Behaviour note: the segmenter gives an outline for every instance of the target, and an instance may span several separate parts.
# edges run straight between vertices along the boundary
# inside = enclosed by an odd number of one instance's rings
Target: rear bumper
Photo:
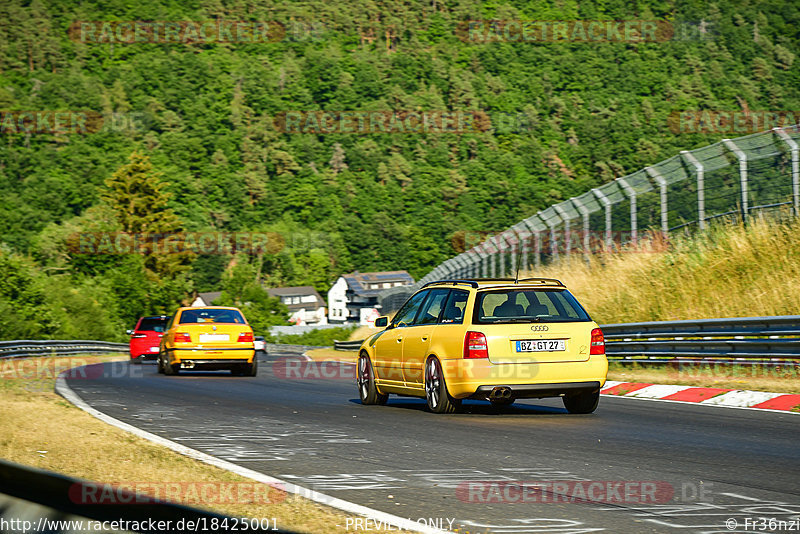
[[[227,369],[232,365],[252,363],[255,357],[256,351],[252,348],[240,348],[190,349],[179,348],[167,349],[168,360],[172,364],[182,364],[185,362],[194,362],[195,366],[209,368],[209,366],[222,366]]]
[[[145,353],[135,354],[131,354],[130,356],[132,360],[138,360],[142,361],[147,360],[155,360],[158,356],[158,352],[147,352]]]
[[[236,359],[230,358],[228,359],[183,359],[180,363],[180,368],[188,370],[194,369],[201,370],[221,370],[234,368],[240,365],[246,365],[252,363],[252,360],[242,359]]]
[[[157,342],[153,345],[138,343],[130,346],[129,351],[131,359],[139,359],[143,360],[156,359],[159,351],[159,345]]]
[[[496,388],[505,388],[511,391],[511,396],[518,399],[527,398],[540,398],[583,393],[592,393],[599,390],[601,386],[600,381],[587,381],[583,382],[570,382],[543,384],[520,384],[506,385],[504,384],[479,386],[474,394],[470,398],[481,399],[488,399],[491,392]]]
[[[456,398],[485,398],[489,391],[498,386],[510,388],[516,398],[540,398],[597,389],[605,383],[609,363],[604,355],[593,355],[587,361],[579,362],[526,363],[516,364],[493,364],[486,359],[476,360],[455,359],[441,361],[443,372],[450,395]]]

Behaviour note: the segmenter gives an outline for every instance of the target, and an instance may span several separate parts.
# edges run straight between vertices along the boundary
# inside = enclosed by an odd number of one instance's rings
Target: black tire
[[[427,360],[425,367],[425,390],[428,409],[434,413],[455,413],[461,405],[461,401],[450,396],[447,390],[440,362],[436,358],[432,357]]]
[[[564,407],[572,414],[588,414],[594,412],[598,406],[600,393],[598,391],[581,393],[573,395],[565,395],[563,398]]]
[[[247,365],[246,368],[245,376],[253,377],[257,376],[258,366],[258,357],[259,356],[255,355],[251,364]]]
[[[157,358],[157,371],[160,375],[165,373],[162,360],[161,353]]]
[[[370,359],[367,354],[362,352],[359,357],[357,368],[357,373],[356,380],[362,405],[385,405],[388,399],[388,395],[379,393],[375,383],[373,366]]]
[[[167,359],[163,364],[164,374],[170,376],[174,376],[179,374],[180,370],[179,364],[170,364]]]
[[[253,364],[242,364],[235,367],[231,369],[231,374],[235,376],[247,376],[252,377],[257,376],[257,358],[254,357]]]

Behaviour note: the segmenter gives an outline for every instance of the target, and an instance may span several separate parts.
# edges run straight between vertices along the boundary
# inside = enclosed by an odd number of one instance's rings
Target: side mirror
[[[385,328],[388,324],[388,316],[381,316],[376,319],[374,324],[376,328]]]
[[[128,329],[127,331],[126,329],[126,334],[128,335],[132,335],[134,334],[134,330],[132,330]]]

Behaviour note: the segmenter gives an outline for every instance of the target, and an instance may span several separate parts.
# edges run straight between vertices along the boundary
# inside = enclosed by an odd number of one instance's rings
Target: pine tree
[[[168,235],[177,236],[182,230],[182,223],[172,209],[167,207],[169,195],[164,189],[167,184],[161,180],[161,173],[155,172],[148,156],[135,151],[129,156],[129,162],[121,167],[105,181],[105,188],[101,194],[102,201],[111,208],[123,231],[130,234],[144,234],[147,246],[145,264],[151,274],[159,276],[172,276],[187,269],[187,263],[193,255],[182,251],[178,247],[165,251],[163,246],[153,248],[153,235],[159,235],[159,242]]]

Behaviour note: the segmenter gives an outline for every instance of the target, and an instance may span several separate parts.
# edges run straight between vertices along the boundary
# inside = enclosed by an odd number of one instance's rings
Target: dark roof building
[[[222,293],[221,291],[215,291],[213,292],[202,292],[198,293],[197,298],[193,301],[192,305],[193,307],[210,306],[212,305],[213,301],[220,297]]]
[[[317,291],[313,286],[298,286],[294,287],[270,288],[266,290],[270,296],[278,298],[287,306],[290,312],[295,312],[301,309],[315,309],[325,307],[325,302]]]
[[[380,293],[390,288],[410,285],[415,282],[406,270],[375,272],[362,273],[358,271],[342,275],[334,284],[328,294],[328,309],[330,321],[358,321],[362,324],[366,324],[374,314],[374,310],[379,309],[378,298]]]

